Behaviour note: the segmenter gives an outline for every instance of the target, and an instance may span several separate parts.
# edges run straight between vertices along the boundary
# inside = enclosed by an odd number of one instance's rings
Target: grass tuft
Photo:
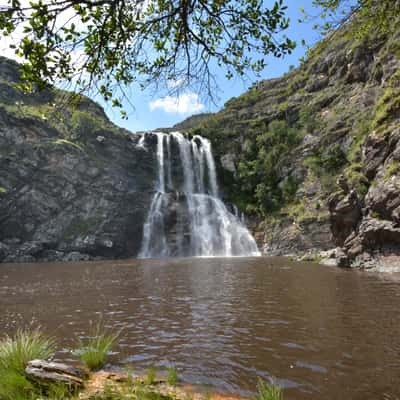
[[[167,371],[167,383],[170,385],[176,385],[178,381],[178,372],[176,368],[174,367],[170,367]]]
[[[267,384],[259,378],[257,386],[258,392],[256,396],[255,395],[254,400],[283,400],[283,393],[281,387],[272,383]]]
[[[71,141],[70,140],[62,139],[56,139],[53,143],[57,145],[68,145],[73,147],[77,149],[82,151],[84,150],[82,146],[82,145],[79,144]]]
[[[32,398],[34,394],[35,389],[33,385],[28,381],[24,375],[15,371],[10,370],[6,370],[0,369],[0,400],[24,400]]]
[[[55,351],[55,341],[51,338],[46,337],[38,328],[30,332],[22,330],[17,331],[14,337],[6,336],[4,339],[0,340],[0,371],[10,371],[23,374],[28,362],[35,359],[48,359]]]
[[[154,366],[147,368],[146,375],[145,384],[147,385],[151,385],[155,383],[156,379],[157,370],[156,369]]]
[[[25,377],[25,369],[29,361],[36,359],[47,359],[55,352],[55,341],[51,338],[45,337],[39,328],[32,331],[18,330],[14,337],[6,336],[0,340],[0,400],[19,400],[36,399],[37,388]]]
[[[108,356],[120,334],[120,332],[108,332],[100,322],[89,332],[89,337],[84,339],[79,339],[79,347],[77,351],[80,360],[84,363],[86,367],[93,371],[102,368],[105,364]]]

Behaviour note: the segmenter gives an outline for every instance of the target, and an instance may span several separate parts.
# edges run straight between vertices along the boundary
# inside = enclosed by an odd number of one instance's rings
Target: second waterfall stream
[[[255,240],[237,215],[231,213],[220,198],[215,165],[210,142],[203,137],[195,136],[190,140],[181,133],[177,132],[169,133],[157,132],[143,135],[139,142],[138,146],[146,149],[145,135],[156,137],[157,167],[158,177],[148,215],[143,228],[143,237],[139,258],[195,256],[211,257],[216,256],[224,257],[235,256],[258,256],[259,252]]]

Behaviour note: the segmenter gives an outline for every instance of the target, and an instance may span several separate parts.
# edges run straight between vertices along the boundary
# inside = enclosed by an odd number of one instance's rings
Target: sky
[[[140,90],[132,86],[128,91],[130,99],[123,104],[128,114],[128,120],[121,119],[119,109],[114,109],[99,98],[95,99],[103,106],[109,118],[117,125],[128,129],[133,132],[138,131],[152,130],[164,127],[170,127],[193,114],[208,112],[215,112],[222,108],[226,101],[245,92],[253,83],[259,80],[279,77],[289,70],[290,65],[297,66],[301,57],[305,55],[308,46],[313,46],[320,36],[311,26],[316,22],[299,23],[298,19],[303,17],[300,7],[304,7],[305,11],[312,15],[318,13],[312,6],[312,0],[286,0],[287,10],[287,15],[290,19],[290,27],[285,33],[293,40],[297,41],[297,46],[293,53],[281,59],[270,56],[265,59],[267,66],[260,76],[250,76],[245,80],[238,78],[228,80],[223,69],[216,68],[214,72],[219,85],[219,90],[215,95],[212,102],[203,96],[189,90],[181,92],[179,98],[169,96],[163,97],[161,93]],[[0,43],[1,53],[6,56],[13,56],[13,52],[7,49],[8,45],[7,40],[3,36]],[[7,3],[7,0],[0,0],[0,6]],[[306,43],[306,47],[301,44],[302,38]],[[272,0],[267,1],[272,4]]]

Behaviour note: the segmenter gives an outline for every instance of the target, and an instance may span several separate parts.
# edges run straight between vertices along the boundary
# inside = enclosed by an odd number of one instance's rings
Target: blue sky
[[[129,120],[122,120],[119,115],[119,111],[105,105],[106,111],[110,119],[115,123],[132,131],[150,130],[162,127],[169,127],[193,114],[201,112],[214,112],[222,108],[224,103],[232,97],[237,96],[246,91],[253,81],[277,77],[288,71],[290,65],[297,66],[301,57],[305,54],[307,47],[301,46],[301,39],[305,40],[307,45],[312,46],[318,39],[318,33],[312,29],[313,22],[299,23],[298,19],[303,17],[299,7],[304,7],[307,13],[316,15],[316,11],[312,6],[312,0],[304,0],[300,2],[295,0],[285,0],[288,7],[287,14],[291,20],[290,27],[287,31],[287,35],[292,39],[297,41],[297,47],[292,54],[282,59],[278,59],[271,56],[266,59],[268,65],[259,78],[254,76],[246,82],[238,78],[229,81],[225,78],[223,70],[215,70],[220,87],[217,104],[198,98],[196,93],[184,93],[179,102],[172,98],[164,98],[156,94],[132,90],[130,100],[135,108],[128,104],[125,105],[129,116]]]

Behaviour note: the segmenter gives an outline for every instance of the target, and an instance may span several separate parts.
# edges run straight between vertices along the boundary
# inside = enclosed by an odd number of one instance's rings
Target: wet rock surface
[[[25,370],[25,373],[28,379],[42,386],[45,386],[51,384],[63,384],[73,389],[79,388],[83,387],[84,381],[88,374],[84,370],[62,363],[49,362],[42,360],[31,360],[28,364]]]

